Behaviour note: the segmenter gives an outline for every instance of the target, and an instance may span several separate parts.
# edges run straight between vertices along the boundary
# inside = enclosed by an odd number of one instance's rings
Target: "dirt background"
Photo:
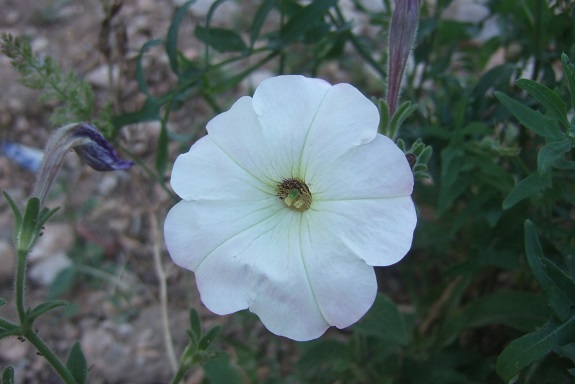
[[[250,368],[263,381],[269,376],[271,363],[283,374],[290,374],[297,357],[297,343],[272,335],[249,313],[219,317],[206,310],[200,302],[192,273],[176,268],[166,252],[162,237],[163,218],[175,201],[137,166],[122,172],[98,173],[81,164],[75,154],[68,154],[46,205],[53,207],[60,206],[61,210],[46,227],[42,238],[30,258],[26,305],[33,307],[51,295],[70,301],[69,307],[52,311],[37,322],[37,333],[64,359],[75,341],[79,341],[89,363],[89,383],[166,383],[172,376],[163,337],[159,281],[153,254],[159,254],[168,286],[168,309],[171,335],[177,357],[185,345],[189,311],[192,306],[201,313],[204,329],[223,324],[224,332],[217,345],[235,359],[233,345],[248,345],[257,363]],[[103,24],[106,17],[102,4],[109,0],[0,0],[0,32],[29,38],[35,54],[55,57],[66,72],[72,70],[93,85],[99,105],[112,100],[117,112],[137,109],[144,100],[135,83],[135,61],[141,47],[150,40],[165,37],[174,11],[183,0],[124,0],[121,10],[112,20],[110,31],[104,35],[110,49],[108,57],[100,50]],[[28,90],[16,81],[17,74],[6,57],[0,57],[0,143],[7,140],[40,150],[54,128],[49,121],[56,104],[39,103],[40,92]],[[10,364],[15,368],[17,383],[60,383],[59,378],[28,342],[8,337],[0,341],[0,369]],[[0,296],[9,300],[0,310],[0,316],[16,320],[12,292],[15,258],[12,248],[12,215],[5,198],[0,198]],[[123,127],[117,143],[127,148],[151,168],[154,164],[159,123],[147,123]],[[0,189],[8,192],[21,207],[32,190],[36,176],[0,152]],[[214,114],[204,101],[194,99],[172,115],[168,126],[172,132],[203,135],[205,122]],[[159,47],[150,51],[144,62],[152,93],[161,94],[176,84],[166,56]],[[204,22],[211,0],[199,0],[190,9],[189,18],[181,28],[181,48],[187,57],[200,57],[203,48],[193,36],[193,23]],[[256,1],[226,2],[216,13],[214,24],[239,28],[250,21]],[[248,93],[255,83],[272,72],[258,72],[232,92],[222,96],[222,105]],[[323,67],[321,77],[333,82],[350,81],[350,74],[334,64]],[[381,33],[369,28],[363,13],[348,16],[363,33]],[[385,281],[386,293],[396,297],[405,294],[392,278]],[[203,369],[197,368],[188,378],[187,383],[200,383],[204,376]],[[66,266],[75,272],[67,281],[57,276]],[[170,149],[170,162],[184,149],[175,144]],[[369,7],[382,7],[382,0],[363,1]],[[339,2],[348,12],[353,12],[351,0]]]
[[[71,301],[67,308],[54,310],[36,322],[37,333],[64,359],[75,340],[80,341],[89,363],[89,383],[164,383],[170,380],[172,373],[164,345],[158,277],[154,263],[154,252],[158,249],[167,276],[170,328],[177,358],[185,345],[189,310],[192,306],[200,310],[205,330],[217,324],[226,326],[223,339],[238,337],[252,346],[258,353],[266,355],[271,336],[251,315],[216,317],[200,304],[193,274],[173,266],[163,244],[162,233],[163,218],[174,201],[138,167],[122,172],[98,173],[81,164],[75,154],[69,154],[66,159],[47,203],[51,207],[63,207],[56,217],[47,225],[42,238],[30,258],[27,291],[27,306],[34,307],[61,286],[56,277],[63,267],[75,266],[75,273],[70,288],[63,291],[59,297]],[[0,0],[0,31],[29,38],[35,54],[55,57],[67,73],[70,69],[93,84],[99,103],[113,99],[117,108],[133,110],[144,101],[134,82],[135,59],[144,42],[165,37],[173,12],[183,1],[153,0],[126,0],[112,23],[109,38],[113,68],[110,83],[108,60],[98,47],[104,18],[103,0],[65,1]],[[6,140],[37,149],[42,149],[52,129],[50,115],[56,105],[39,103],[40,92],[28,90],[16,81],[17,74],[6,57],[0,56],[0,141]],[[28,342],[12,338],[0,340],[0,369],[10,364],[15,368],[17,383],[60,383],[59,378]],[[11,320],[16,320],[12,292],[15,257],[11,246],[12,214],[4,198],[0,202],[0,297],[8,299],[8,304],[1,308],[0,315]],[[118,140],[148,165],[153,166],[159,123],[149,123],[124,127]],[[7,191],[21,207],[33,189],[35,173],[17,166],[9,157],[0,156],[0,189]],[[192,101],[171,117],[170,130],[186,133],[192,128],[202,134],[202,126],[212,113],[202,101]],[[153,92],[160,94],[173,85],[174,78],[168,69],[167,57],[159,49],[149,54],[145,62]],[[191,33],[194,21],[204,20],[211,1],[199,1],[192,8],[181,34]],[[219,9],[216,23],[234,19],[239,4],[233,2]],[[201,47],[190,39],[181,39],[187,56],[198,55]],[[187,383],[199,383],[203,377],[203,370],[199,367],[188,379]],[[274,351],[292,348],[287,341],[285,346],[275,342]],[[171,162],[181,149],[172,147]],[[222,340],[220,347],[233,353]]]

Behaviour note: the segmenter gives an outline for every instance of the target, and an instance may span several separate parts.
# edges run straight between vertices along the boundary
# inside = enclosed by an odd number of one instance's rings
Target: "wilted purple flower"
[[[93,126],[87,123],[72,123],[58,129],[50,138],[45,148],[43,161],[37,177],[37,183],[32,195],[39,198],[42,203],[62,162],[64,156],[69,150],[73,149],[83,161],[97,171],[105,171],[124,170],[129,168],[135,164],[131,161],[121,159],[100,132]]]
[[[125,160],[118,157],[116,152],[98,130],[90,124],[84,123],[80,123],[70,128],[70,140],[77,140],[72,148],[85,163],[98,171],[107,171],[124,170],[129,168],[135,163]]]
[[[388,83],[387,102],[390,114],[392,117],[396,110],[401,82],[403,78],[404,71],[416,31],[418,23],[420,0],[395,0],[395,8],[392,18],[389,37],[389,52]]]

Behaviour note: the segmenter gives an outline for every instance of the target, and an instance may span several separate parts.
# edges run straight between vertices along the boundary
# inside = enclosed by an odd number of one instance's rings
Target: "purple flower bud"
[[[61,165],[64,156],[69,150],[73,149],[83,161],[97,171],[105,171],[124,170],[129,168],[135,164],[131,161],[124,160],[118,157],[115,151],[97,129],[93,126],[87,123],[74,123],[59,128],[49,139],[45,149],[42,164],[37,176],[37,182],[32,196],[39,197],[41,204],[45,198],[57,172]]]
[[[388,84],[387,103],[389,107],[390,116],[393,116],[396,110],[401,82],[403,78],[404,71],[416,31],[418,23],[420,0],[395,0],[395,8],[392,18],[389,36],[389,54],[388,77]]]
[[[81,123],[70,128],[70,132],[71,140],[78,140],[72,148],[85,163],[98,171],[105,171],[124,170],[129,168],[135,164],[131,161],[124,160],[118,157],[116,152],[110,145],[100,132],[96,128],[89,124],[85,123]]]

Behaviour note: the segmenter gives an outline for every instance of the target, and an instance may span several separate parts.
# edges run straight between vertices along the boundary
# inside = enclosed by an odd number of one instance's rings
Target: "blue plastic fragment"
[[[43,157],[43,151],[39,149],[8,140],[7,140],[0,142],[0,153],[6,156],[19,166],[30,171],[35,173],[39,170]]]

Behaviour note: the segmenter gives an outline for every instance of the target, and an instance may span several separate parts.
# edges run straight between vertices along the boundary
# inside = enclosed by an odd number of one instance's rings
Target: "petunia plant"
[[[294,76],[281,76],[262,81],[252,97],[242,97],[229,110],[215,117],[207,125],[208,135],[196,142],[188,153],[178,156],[172,172],[171,186],[184,199],[168,213],[165,225],[165,237],[168,249],[175,263],[194,272],[203,303],[215,313],[226,314],[248,308],[259,316],[270,332],[297,340],[309,340],[321,336],[329,326],[344,328],[358,321],[373,304],[378,289],[373,266],[391,265],[402,259],[410,247],[417,218],[411,195],[413,188],[413,174],[404,153],[387,137],[377,133],[379,118],[377,107],[350,84],[331,85],[323,80]]]
[[[148,4],[174,13],[165,32],[156,30],[157,22],[144,28],[146,42],[138,47],[127,11],[139,13],[130,2],[103,1],[96,48],[81,57],[110,65],[109,86],[97,89],[49,55],[32,52],[33,39],[1,34],[1,46],[25,86],[41,91],[39,100],[51,102],[37,115],[57,127],[51,134],[30,198],[23,202],[4,194],[14,217],[13,241],[17,252],[14,298],[0,299],[0,310],[15,304],[14,319],[0,318],[0,338],[13,337],[33,345],[67,384],[98,381],[109,369],[84,358],[81,344],[72,342],[61,359],[39,324],[66,302],[58,300],[31,305],[25,298],[27,257],[56,211],[44,207],[61,161],[71,150],[95,170],[127,170],[135,163],[138,167],[125,175],[131,191],[145,191],[126,208],[136,219],[128,239],[153,256],[154,281],[158,300],[143,300],[158,307],[160,333],[149,340],[163,342],[165,365],[158,370],[164,382],[200,381],[211,384],[252,382],[371,383],[568,383],[574,378],[574,308],[575,266],[573,170],[575,68],[569,61],[575,54],[575,2],[531,1],[524,2],[276,0],[245,2],[212,1],[202,17],[197,11],[203,4],[193,0],[169,4]],[[20,365],[4,369],[1,382],[20,381]],[[117,317],[131,326],[141,308],[129,301],[129,312]],[[169,316],[189,312],[188,331]],[[10,117],[1,119],[10,143],[14,143]],[[155,382],[144,366],[135,381]],[[243,11],[225,14],[228,4]],[[203,332],[200,317],[212,325]],[[131,160],[120,159],[114,147]]]

